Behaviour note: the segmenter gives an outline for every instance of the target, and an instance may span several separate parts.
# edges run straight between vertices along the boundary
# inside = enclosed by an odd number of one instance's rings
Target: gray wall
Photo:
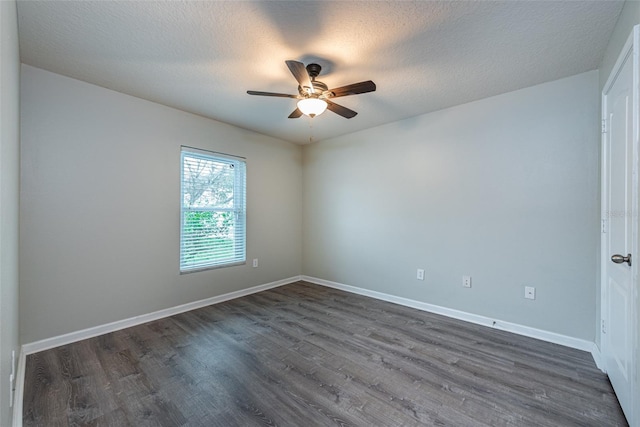
[[[31,67],[22,65],[22,158],[21,185],[20,311],[21,341],[27,343],[298,275],[301,267],[301,147]],[[180,144],[247,157],[248,259],[259,258],[259,267],[239,266],[179,275],[179,212]]]
[[[599,140],[598,71],[594,71],[303,147],[303,274],[315,277],[593,341],[597,283],[599,204],[598,190]],[[533,301],[524,299],[524,285],[537,287],[537,298]],[[462,275],[472,275],[472,289],[462,287]],[[416,280],[416,268],[426,269],[426,281]]]
[[[19,61],[16,6],[15,1],[0,1],[0,175],[0,426],[11,426],[11,415],[8,383],[11,367],[11,350],[19,354],[18,327],[18,242],[19,171]]]

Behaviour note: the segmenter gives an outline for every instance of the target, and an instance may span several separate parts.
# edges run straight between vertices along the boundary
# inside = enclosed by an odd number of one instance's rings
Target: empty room
[[[551,1],[237,1],[1,0],[0,13],[0,426],[640,426],[639,180],[640,136],[640,1]]]

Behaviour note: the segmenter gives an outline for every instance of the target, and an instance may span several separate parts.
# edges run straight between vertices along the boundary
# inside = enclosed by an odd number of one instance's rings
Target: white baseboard
[[[602,359],[601,351],[597,344],[593,342],[592,346],[591,353],[596,365],[602,372],[606,373],[606,370],[604,366],[604,362]]]
[[[145,323],[211,305],[238,298],[295,282],[301,280],[301,276],[295,276],[289,278],[213,297],[176,306],[146,314],[105,324],[25,344],[22,347],[22,353],[26,355],[68,344]]]
[[[457,319],[510,332],[529,337],[589,352],[591,353],[597,366],[601,369],[600,353],[595,343],[589,341],[539,329],[461,311],[427,303],[370,290],[303,275],[301,279],[308,282],[349,292],[429,312]]]

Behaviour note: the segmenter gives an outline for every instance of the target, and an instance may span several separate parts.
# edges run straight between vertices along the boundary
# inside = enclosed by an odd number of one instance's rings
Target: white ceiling
[[[22,62],[94,84],[300,144],[317,141],[587,71],[597,69],[624,1],[219,1],[22,1],[18,1],[20,51]],[[318,79],[334,87],[371,79],[378,85],[376,92],[341,98],[335,101],[360,113],[350,121],[328,111],[317,118],[286,119],[295,108],[295,99],[248,96],[247,89],[296,94],[297,84],[283,61],[289,59],[320,63],[325,69]]]

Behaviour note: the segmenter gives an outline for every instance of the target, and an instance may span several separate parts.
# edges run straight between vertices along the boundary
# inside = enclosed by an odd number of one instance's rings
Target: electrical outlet
[[[253,261],[252,265],[254,268],[258,267],[258,259],[256,258],[257,259],[253,259]]]
[[[471,276],[463,276],[463,287],[470,288],[471,288]]]
[[[416,275],[417,280],[424,280],[424,276],[425,270],[423,269],[417,269],[417,277]]]
[[[535,300],[535,287],[533,287],[525,286],[525,298]]]

